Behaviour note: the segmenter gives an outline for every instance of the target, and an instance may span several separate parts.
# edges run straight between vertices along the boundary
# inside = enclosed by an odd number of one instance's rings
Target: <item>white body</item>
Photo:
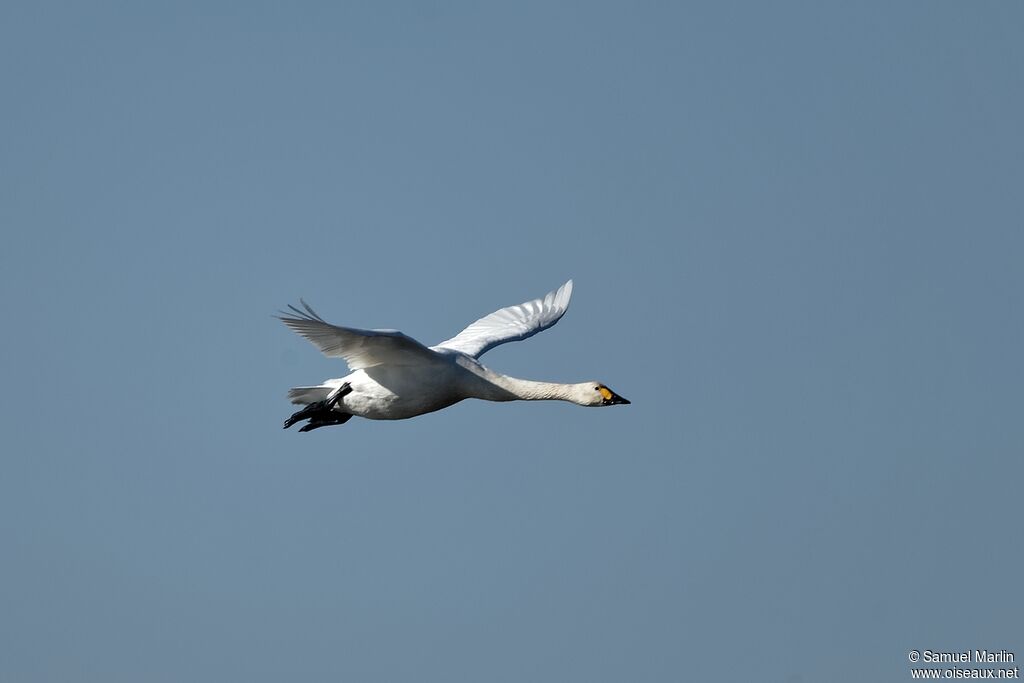
[[[336,410],[369,419],[404,419],[446,408],[464,399],[473,398],[494,401],[559,399],[572,401],[577,395],[591,399],[589,395],[577,390],[574,384],[564,385],[516,379],[490,371],[476,360],[460,352],[440,348],[437,361],[431,364],[396,366],[380,366],[356,371],[342,378],[324,381],[324,387],[335,389],[348,382],[352,391],[341,398]],[[593,383],[584,383],[583,387],[599,398],[592,388]],[[322,400],[330,393],[323,392]]]

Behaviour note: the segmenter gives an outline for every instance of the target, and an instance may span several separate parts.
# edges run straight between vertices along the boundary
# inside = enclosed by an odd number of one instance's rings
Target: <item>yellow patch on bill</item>
[[[607,388],[603,386],[599,386],[598,389],[600,393],[605,400],[611,400],[613,395],[611,391]]]

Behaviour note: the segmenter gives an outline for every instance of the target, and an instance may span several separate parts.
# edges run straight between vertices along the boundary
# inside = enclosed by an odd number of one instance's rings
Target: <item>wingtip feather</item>
[[[572,296],[573,288],[573,281],[571,278],[565,282],[559,290],[556,296],[556,300],[558,300],[563,308],[567,308]]]

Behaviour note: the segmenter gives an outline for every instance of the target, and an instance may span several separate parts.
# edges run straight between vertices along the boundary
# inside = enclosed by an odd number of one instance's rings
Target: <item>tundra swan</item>
[[[306,406],[285,420],[284,428],[308,419],[300,432],[344,423],[354,416],[378,420],[404,419],[443,409],[469,397],[493,401],[530,400],[562,400],[585,406],[605,406],[631,403],[597,381],[569,384],[532,381],[510,377],[488,369],[477,360],[483,353],[503,343],[523,340],[554,325],[566,313],[574,285],[571,280],[542,298],[503,308],[474,322],[457,335],[431,348],[396,330],[365,330],[333,325],[325,321],[301,298],[302,309],[292,306],[278,317],[284,324],[314,344],[325,356],[343,358],[351,370],[349,375],[314,386],[292,388],[287,394],[293,403]]]

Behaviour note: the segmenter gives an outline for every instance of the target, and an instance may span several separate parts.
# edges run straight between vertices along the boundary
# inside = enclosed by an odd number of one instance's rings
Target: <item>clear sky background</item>
[[[908,649],[1008,649],[1024,658],[1021,531],[1024,244],[1024,8],[1012,2],[822,3],[42,3],[0,4],[0,281],[2,288],[0,539],[0,682],[415,681],[849,681],[909,679]],[[537,380],[602,380],[634,404],[600,411],[561,403],[465,404],[395,424],[361,420],[308,434],[281,430],[287,389],[347,372],[270,316],[302,295],[334,323],[399,329],[430,345],[450,336],[480,315],[547,292],[572,276],[577,286],[569,314],[551,331],[484,356],[493,369]]]

